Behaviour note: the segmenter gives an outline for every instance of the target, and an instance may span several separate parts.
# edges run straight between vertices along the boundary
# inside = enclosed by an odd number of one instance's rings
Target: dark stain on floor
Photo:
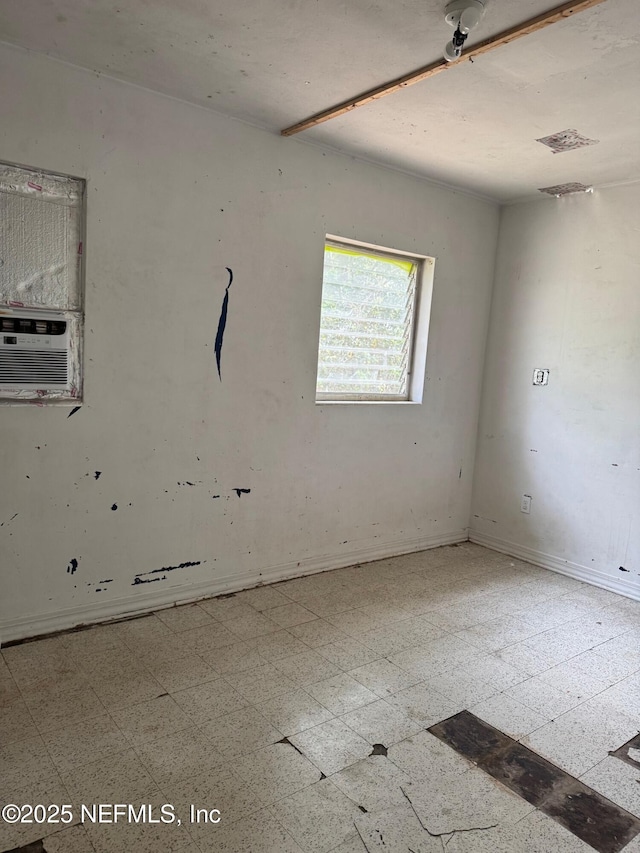
[[[525,746],[467,711],[463,711],[429,728],[429,732],[447,744],[512,791],[553,819],[600,853],[619,853],[640,831],[640,820]],[[634,745],[629,741],[621,750]]]
[[[466,710],[431,727],[430,732],[467,758],[476,763],[480,763],[499,750],[506,748],[513,742],[509,737],[493,727],[486,724]]]

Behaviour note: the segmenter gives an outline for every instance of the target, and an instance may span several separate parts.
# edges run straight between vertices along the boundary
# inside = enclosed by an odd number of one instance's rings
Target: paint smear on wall
[[[218,374],[221,381],[221,356],[224,333],[226,325],[229,299],[229,289],[233,280],[233,273],[231,269],[226,266],[226,269],[229,274],[229,281],[225,291],[215,342],[215,351]]]

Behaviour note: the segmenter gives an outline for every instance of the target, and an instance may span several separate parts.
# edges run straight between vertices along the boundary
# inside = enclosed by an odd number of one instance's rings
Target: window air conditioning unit
[[[4,392],[22,392],[26,398],[34,398],[45,392],[59,392],[59,396],[66,398],[75,396],[75,391],[70,347],[72,338],[71,327],[73,320],[67,312],[8,308],[0,306],[0,395]]]

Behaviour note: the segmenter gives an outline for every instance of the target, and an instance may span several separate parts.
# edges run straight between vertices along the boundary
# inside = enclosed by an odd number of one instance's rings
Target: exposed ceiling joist
[[[484,40],[475,46],[467,50],[461,58],[452,62],[442,59],[402,76],[310,117],[281,131],[281,135],[290,136],[342,115],[364,105],[429,78],[464,61],[473,59],[503,45],[540,30],[580,12],[605,2],[605,0],[575,0],[563,4],[531,19]]]

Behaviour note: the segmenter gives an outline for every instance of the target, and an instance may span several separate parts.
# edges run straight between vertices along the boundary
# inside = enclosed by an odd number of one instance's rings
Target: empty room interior
[[[640,853],[640,17],[634,0],[397,0],[243,0],[3,0],[0,20],[0,852],[31,853]]]

